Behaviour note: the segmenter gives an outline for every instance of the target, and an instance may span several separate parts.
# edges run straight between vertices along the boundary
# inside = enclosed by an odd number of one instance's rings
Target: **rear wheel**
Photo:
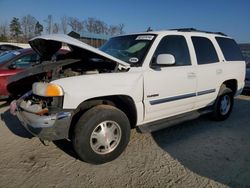
[[[95,107],[94,107],[89,110],[81,116],[75,127],[73,138],[73,145],[76,152],[80,158],[84,161],[91,163],[97,164],[101,164],[113,160],[119,156],[123,152],[127,145],[129,141],[130,135],[130,126],[129,121],[126,115],[120,110],[114,107],[106,105],[100,105]]]
[[[213,111],[212,116],[214,120],[221,121],[227,119],[230,115],[233,107],[234,101],[233,93],[231,89],[228,88],[224,85],[223,84],[220,90],[219,94],[215,102]]]

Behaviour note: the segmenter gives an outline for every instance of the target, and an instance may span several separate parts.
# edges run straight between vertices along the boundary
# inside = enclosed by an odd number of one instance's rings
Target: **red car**
[[[7,85],[7,79],[11,76],[17,74],[17,73],[22,71],[39,63],[40,63],[40,58],[38,54],[30,48],[26,49],[23,49],[11,51],[0,56],[0,98],[5,98],[9,96],[9,94],[6,87]],[[59,54],[65,54],[69,51],[61,49],[58,53]],[[54,57],[51,58],[55,58],[55,55]]]

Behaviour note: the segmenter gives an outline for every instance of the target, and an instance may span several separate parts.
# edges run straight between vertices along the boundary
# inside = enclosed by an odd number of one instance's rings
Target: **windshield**
[[[100,49],[102,51],[128,63],[132,66],[140,66],[142,63],[146,55],[148,50],[152,43],[155,37],[155,35],[149,34],[148,35],[144,34],[145,35],[129,35],[116,37],[112,38],[105,43]]]
[[[20,52],[16,51],[10,51],[6,53],[4,53],[4,54],[0,56],[0,64],[4,63],[5,62],[10,60],[16,56],[20,54]]]

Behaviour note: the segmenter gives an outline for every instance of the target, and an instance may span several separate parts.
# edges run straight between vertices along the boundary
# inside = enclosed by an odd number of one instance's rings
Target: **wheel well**
[[[233,79],[229,80],[228,80],[223,83],[227,88],[231,89],[234,95],[235,95],[235,94],[237,90],[237,80]]]
[[[83,102],[79,105],[75,111],[75,112],[71,121],[71,123],[69,131],[69,138],[70,138],[73,132],[75,124],[78,121],[82,114],[84,114],[86,111],[95,106],[103,104],[113,106],[119,109],[125,113],[129,119],[131,128],[135,128],[137,120],[137,113],[134,101],[133,100],[131,97],[124,95],[115,95],[113,96],[107,96],[95,98],[90,99]]]

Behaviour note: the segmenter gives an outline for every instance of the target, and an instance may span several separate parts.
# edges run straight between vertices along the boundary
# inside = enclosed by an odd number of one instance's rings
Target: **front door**
[[[148,122],[171,116],[189,111],[193,109],[195,101],[196,93],[196,86],[197,82],[196,75],[196,68],[191,63],[189,51],[185,37],[180,35],[168,35],[163,38],[159,44],[156,50],[151,63],[151,69],[145,72],[144,77],[144,88],[145,122]],[[159,65],[156,64],[156,59],[159,54],[172,54],[175,58],[175,64],[167,66]]]

